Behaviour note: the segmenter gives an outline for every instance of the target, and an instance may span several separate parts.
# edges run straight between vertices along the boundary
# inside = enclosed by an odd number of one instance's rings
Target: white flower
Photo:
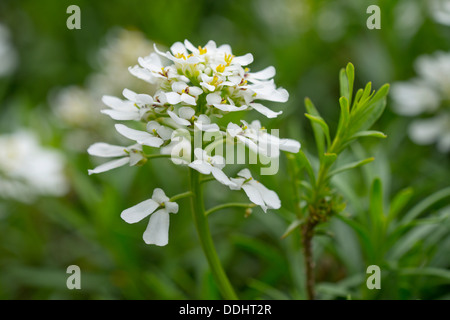
[[[142,162],[145,158],[142,154],[142,146],[138,144],[128,147],[112,145],[105,143],[95,143],[88,148],[88,153],[93,156],[102,157],[120,157],[119,159],[113,160],[98,166],[94,169],[88,171],[89,175],[99,173],[105,172],[128,164],[132,166],[136,165]]]
[[[131,140],[135,141],[139,144],[148,146],[153,147],[160,147],[164,142],[164,140],[159,137],[155,136],[153,131],[151,135],[150,133],[138,130],[132,129],[122,124],[116,124],[115,127],[118,132],[125,137]]]
[[[145,243],[150,244],[154,244],[158,246],[164,246],[168,244],[168,235],[170,219],[169,218],[169,213],[177,213],[179,208],[177,203],[171,202],[162,189],[156,188],[153,192],[152,198],[144,201],[132,207],[125,210],[121,213],[121,218],[128,223],[137,223],[151,214],[147,228],[143,235]]]
[[[231,186],[230,189],[235,190],[243,189],[249,198],[251,202],[255,204],[260,206],[265,213],[269,209],[279,209],[281,206],[281,202],[278,196],[274,191],[270,190],[263,185],[258,181],[254,179],[248,169],[242,169],[238,174],[238,178],[230,178],[235,184],[237,186]]]
[[[450,152],[450,112],[449,108],[450,94],[450,53],[445,53],[439,51],[433,54],[421,56],[416,60],[415,67],[419,76],[407,82],[401,82],[393,85],[392,96],[394,102],[393,107],[396,112],[401,115],[412,116],[417,116],[426,115],[431,117],[416,119],[411,123],[408,129],[408,134],[412,141],[418,144],[423,145],[437,143],[437,147],[440,152]]]
[[[177,112],[178,112],[178,116],[175,112],[168,110],[167,113],[176,124],[182,126],[187,126],[192,125],[190,121],[195,114],[195,110],[193,108],[189,107],[180,107]]]
[[[29,203],[35,200],[39,196],[51,195],[52,196],[63,196],[68,190],[68,182],[64,174],[64,160],[61,154],[55,150],[42,147],[38,142],[36,135],[30,131],[20,130],[13,133],[0,135],[0,196],[2,197],[15,199],[24,202]]]
[[[290,139],[280,139],[277,137],[268,133],[266,129],[262,127],[260,121],[255,120],[250,124],[242,120],[240,121],[244,124],[241,127],[233,123],[228,123],[227,131],[231,137],[236,138],[243,143],[248,146],[249,149],[269,157],[279,157],[279,150],[281,150],[292,153],[298,153],[300,148],[300,144],[298,141]]]
[[[436,22],[449,26],[450,26],[450,1],[448,0],[430,0],[429,5],[430,5],[431,13]]]
[[[230,187],[234,187],[235,185],[225,174],[222,170],[225,166],[225,159],[221,156],[217,155],[212,157],[208,155],[206,151],[199,148],[194,149],[194,153],[196,160],[189,164],[189,168],[190,167],[194,169],[203,174],[207,175],[212,174],[216,180],[225,185]]]
[[[436,116],[431,118],[421,119],[414,120],[410,125],[408,129],[408,133],[410,137],[416,144],[423,145],[428,145],[436,142],[438,150],[443,153],[450,152],[450,114],[440,114]]]

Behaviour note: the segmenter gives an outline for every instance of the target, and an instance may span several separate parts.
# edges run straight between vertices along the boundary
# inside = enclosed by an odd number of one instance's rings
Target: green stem
[[[171,197],[169,201],[172,202],[179,200],[184,198],[193,196],[193,193],[190,191],[186,191],[188,192],[181,193],[176,195],[172,197]]]
[[[210,209],[205,212],[206,217],[214,212],[227,208],[233,207],[252,208],[256,206],[255,204],[251,203],[228,203],[220,205],[219,205]]]
[[[190,168],[190,182],[193,195],[191,199],[192,211],[193,218],[202,248],[211,269],[216,282],[223,297],[228,300],[236,300],[238,299],[223,269],[215,249],[205,213],[202,192],[200,182],[200,174],[196,171]]]

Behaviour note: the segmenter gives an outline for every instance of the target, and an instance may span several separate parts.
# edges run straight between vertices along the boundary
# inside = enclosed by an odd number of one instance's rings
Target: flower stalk
[[[216,282],[223,297],[228,300],[236,300],[238,299],[224,271],[218,256],[213,242],[208,223],[204,208],[203,196],[200,181],[200,175],[195,169],[189,169],[191,190],[192,194],[191,200],[191,204],[193,219],[201,245],[201,246],[206,257]]]

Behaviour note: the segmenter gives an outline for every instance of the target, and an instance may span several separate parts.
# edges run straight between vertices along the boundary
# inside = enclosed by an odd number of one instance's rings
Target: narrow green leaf
[[[325,152],[323,160],[324,159],[325,166],[329,167],[334,163],[337,158],[337,154],[335,153],[326,153]]]
[[[415,206],[409,211],[407,212],[401,222],[401,224],[406,224],[413,220],[434,204],[448,197],[450,197],[450,187],[447,187],[447,188],[440,190],[429,196],[423,200]]]
[[[404,275],[419,276],[432,276],[441,278],[447,281],[450,281],[450,271],[445,269],[428,267],[424,267],[426,268],[407,268],[399,269],[400,274]]]
[[[362,137],[366,137],[383,138],[387,138],[387,134],[386,136],[383,132],[377,131],[373,131],[367,130],[369,131],[361,131],[355,134],[348,139],[349,140],[351,140]]]
[[[350,116],[349,103],[347,99],[345,97],[341,97],[339,100],[341,110],[339,122],[338,127],[336,134],[336,137],[340,136],[343,130],[348,127]]]
[[[297,229],[303,223],[303,219],[296,219],[291,223],[281,237],[281,239],[283,239],[290,235],[293,231]]]
[[[343,166],[336,169],[330,172],[329,175],[330,177],[348,170],[354,169],[374,161],[375,158],[371,157],[360,161],[356,161]]]
[[[410,200],[413,194],[413,189],[411,188],[408,188],[401,190],[394,198],[391,202],[390,208],[387,219],[388,224],[396,218],[401,211],[407,204]]]
[[[348,99],[346,100],[350,100],[350,96],[349,89],[348,80],[347,76],[346,71],[343,67],[340,71],[339,77],[340,87],[340,93],[341,97],[344,97]]]
[[[359,89],[356,93],[355,97],[353,101],[353,103],[352,110],[358,108],[359,102],[363,94],[363,89]]]
[[[328,147],[332,144],[331,143],[329,128],[325,121],[320,117],[305,113],[305,115],[311,122],[316,123],[320,126],[323,131],[324,135],[325,135]]]
[[[312,186],[313,185],[315,185],[315,174],[310,162],[302,150],[301,150],[296,154],[295,155],[298,162],[298,166],[300,167],[304,167],[306,170],[306,171],[310,178]]]
[[[372,261],[375,254],[374,247],[370,239],[370,233],[366,226],[358,222],[348,218],[340,214],[335,215],[337,218],[345,223],[354,230],[360,239],[361,243],[364,248],[364,252],[366,252],[370,260]]]
[[[370,200],[370,213],[371,221],[374,226],[380,226],[384,218],[383,205],[383,197],[382,184],[380,179],[378,178],[377,178],[373,181],[372,186]]]
[[[346,72],[348,83],[348,90],[349,94],[348,99],[348,105],[350,106],[352,103],[353,90],[355,75],[355,71],[354,67],[352,63],[348,63],[346,68]]]
[[[372,83],[370,82],[368,82],[365,87],[358,103],[358,109],[365,105],[369,100],[374,93],[373,91],[372,93]]]
[[[325,139],[324,135],[323,130],[320,125],[314,122],[311,123],[315,138],[317,148],[320,160],[321,159],[322,159],[324,153],[325,147]],[[307,112],[311,115],[318,117],[320,117],[319,113],[309,98],[305,98],[305,105]]]

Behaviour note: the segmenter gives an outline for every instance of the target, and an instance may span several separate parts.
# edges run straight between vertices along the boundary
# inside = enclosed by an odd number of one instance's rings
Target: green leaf
[[[349,103],[347,99],[345,97],[341,97],[339,100],[341,110],[339,122],[337,131],[336,133],[336,137],[340,136],[343,131],[348,126],[350,117]]]
[[[325,153],[323,158],[325,166],[328,167],[329,167],[335,162],[337,158],[337,154],[335,153]]]
[[[369,230],[367,229],[365,225],[363,225],[340,214],[339,214],[335,216],[337,217],[337,218],[345,223],[354,230],[359,237],[361,241],[363,247],[368,256],[370,261],[374,260],[375,251],[372,242],[371,242]]]
[[[308,175],[309,175],[310,179],[312,185],[315,185],[315,174],[310,162],[302,150],[301,150],[296,154],[295,155],[296,159],[300,168],[303,167],[305,168]]]
[[[282,240],[288,236],[302,224],[304,220],[302,219],[295,219],[288,227],[281,237]]]
[[[369,211],[372,224],[375,226],[379,227],[384,219],[383,200],[383,195],[382,184],[381,179],[377,178],[373,181],[371,190],[370,201],[370,211]]]
[[[332,144],[331,143],[329,128],[324,119],[318,116],[310,115],[312,114],[305,113],[305,115],[312,123],[316,123],[320,126],[323,131],[324,135],[325,135],[328,147]]]
[[[399,269],[400,274],[404,275],[419,276],[432,276],[441,278],[447,281],[450,281],[450,271],[445,269],[428,267],[424,267],[426,268],[405,268]]]
[[[363,89],[358,89],[358,90],[353,101],[353,103],[352,110],[358,108],[358,105],[361,98],[363,94]]]
[[[366,137],[383,138],[387,138],[387,135],[382,132],[378,131],[369,130],[367,131],[361,131],[348,138],[348,141],[356,139],[362,137]]]
[[[394,220],[401,211],[407,204],[410,200],[413,194],[413,189],[411,188],[407,188],[402,190],[394,197],[395,198],[391,201],[390,210],[388,214],[387,221],[389,223]]]
[[[368,129],[379,119],[383,112],[385,108],[386,104],[386,96],[389,90],[389,85],[385,84],[365,106],[360,105],[356,111],[351,113],[351,117],[350,121],[351,127],[349,130],[349,136],[353,136],[359,131],[363,131]]]
[[[339,77],[340,87],[340,96],[343,97],[347,98],[347,100],[350,100],[350,96],[348,79],[347,76],[346,71],[343,67],[340,71]]]
[[[323,130],[320,125],[314,122],[311,123],[315,138],[318,152],[320,159],[322,159],[324,152],[325,148],[324,146],[325,142],[324,141],[324,135]],[[305,105],[307,112],[311,115],[318,117],[320,117],[319,113],[309,98],[305,98]]]
[[[450,197],[450,187],[447,187],[447,188],[440,190],[429,196],[422,201],[411,209],[411,210],[407,212],[401,222],[401,224],[405,224],[408,223],[413,220],[434,204],[448,197]]]
[[[356,161],[343,166],[336,169],[330,172],[329,175],[330,177],[345,171],[357,168],[364,165],[374,161],[375,158],[371,157],[360,161]]]
[[[348,63],[346,69],[346,73],[348,81],[348,90],[349,94],[348,101],[349,106],[350,106],[352,102],[353,90],[355,75],[355,71],[354,67],[352,63]]]

